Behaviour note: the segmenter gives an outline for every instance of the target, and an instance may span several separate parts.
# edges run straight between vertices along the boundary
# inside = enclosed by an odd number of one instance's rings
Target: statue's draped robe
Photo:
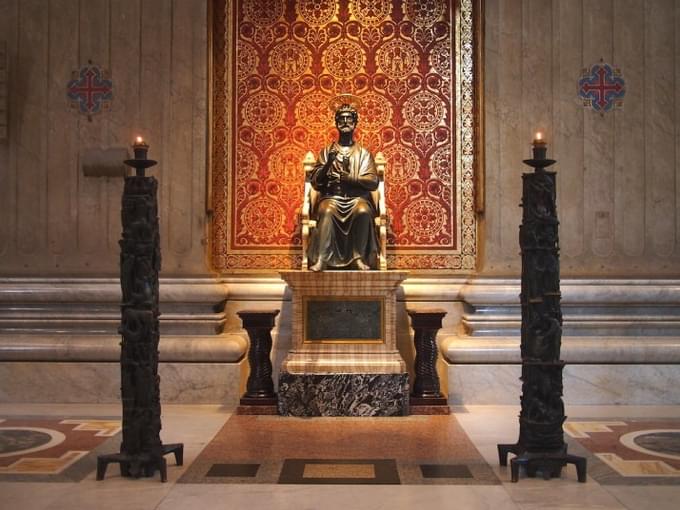
[[[321,194],[312,215],[317,221],[317,227],[312,231],[308,253],[310,266],[320,259],[324,261],[326,269],[348,269],[358,258],[372,268],[377,268],[377,258],[379,247],[374,221],[377,212],[370,193],[377,189],[379,181],[373,158],[370,152],[355,142],[345,157],[341,146],[335,142],[322,150],[311,175],[311,185]],[[344,167],[349,173],[349,177],[341,182],[331,182],[325,178],[323,168],[331,151],[337,151],[336,159],[330,164],[339,170]]]

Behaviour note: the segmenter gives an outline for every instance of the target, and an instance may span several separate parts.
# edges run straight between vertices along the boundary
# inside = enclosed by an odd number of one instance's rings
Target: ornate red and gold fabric
[[[428,269],[469,269],[474,266],[474,237],[463,242],[465,211],[464,202],[472,208],[472,176],[457,164],[461,143],[456,58],[456,3],[452,0],[215,0],[213,36],[213,108],[212,205],[215,213],[212,234],[212,261],[219,271],[299,268],[301,243],[298,216],[302,198],[304,176],[301,163],[307,150],[316,153],[337,136],[329,104],[334,96],[348,92],[362,98],[356,138],[373,152],[382,151],[387,161],[386,196],[390,218],[388,250],[389,268]]]

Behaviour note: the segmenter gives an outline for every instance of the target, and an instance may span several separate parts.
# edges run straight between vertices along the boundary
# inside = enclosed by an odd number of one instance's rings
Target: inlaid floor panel
[[[499,480],[471,442],[453,415],[370,418],[298,418],[290,417],[233,415],[179,481],[185,483],[268,483],[291,484],[458,484],[499,484]]]
[[[23,481],[80,481],[96,468],[96,455],[110,449],[117,449],[120,444],[121,421],[117,418],[56,418],[34,417],[9,417],[0,419],[0,480]]]

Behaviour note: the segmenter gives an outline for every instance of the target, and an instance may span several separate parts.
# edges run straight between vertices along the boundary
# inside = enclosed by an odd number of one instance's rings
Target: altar
[[[409,381],[405,363],[397,349],[396,336],[396,296],[399,286],[407,276],[408,271],[281,271],[281,275],[292,291],[292,348],[282,364],[279,379],[279,414],[298,416],[395,416],[408,414]]]

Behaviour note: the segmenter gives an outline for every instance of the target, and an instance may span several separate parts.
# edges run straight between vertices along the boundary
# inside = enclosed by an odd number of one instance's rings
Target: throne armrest
[[[303,169],[305,177],[305,181],[303,195],[303,202],[300,213],[302,249],[302,265],[301,269],[306,270],[308,266],[307,250],[309,241],[310,230],[316,226],[316,221],[310,218],[315,204],[317,192],[313,188],[311,184],[311,174],[316,160],[312,152],[308,150],[303,161]]]
[[[379,180],[378,188],[376,191],[377,197],[374,196],[374,201],[378,209],[378,214],[375,219],[376,227],[378,230],[380,241],[379,270],[387,270],[386,245],[387,247],[387,226],[388,218],[385,194],[385,184],[384,184],[386,164],[386,160],[382,152],[377,152],[375,156],[375,165]]]

